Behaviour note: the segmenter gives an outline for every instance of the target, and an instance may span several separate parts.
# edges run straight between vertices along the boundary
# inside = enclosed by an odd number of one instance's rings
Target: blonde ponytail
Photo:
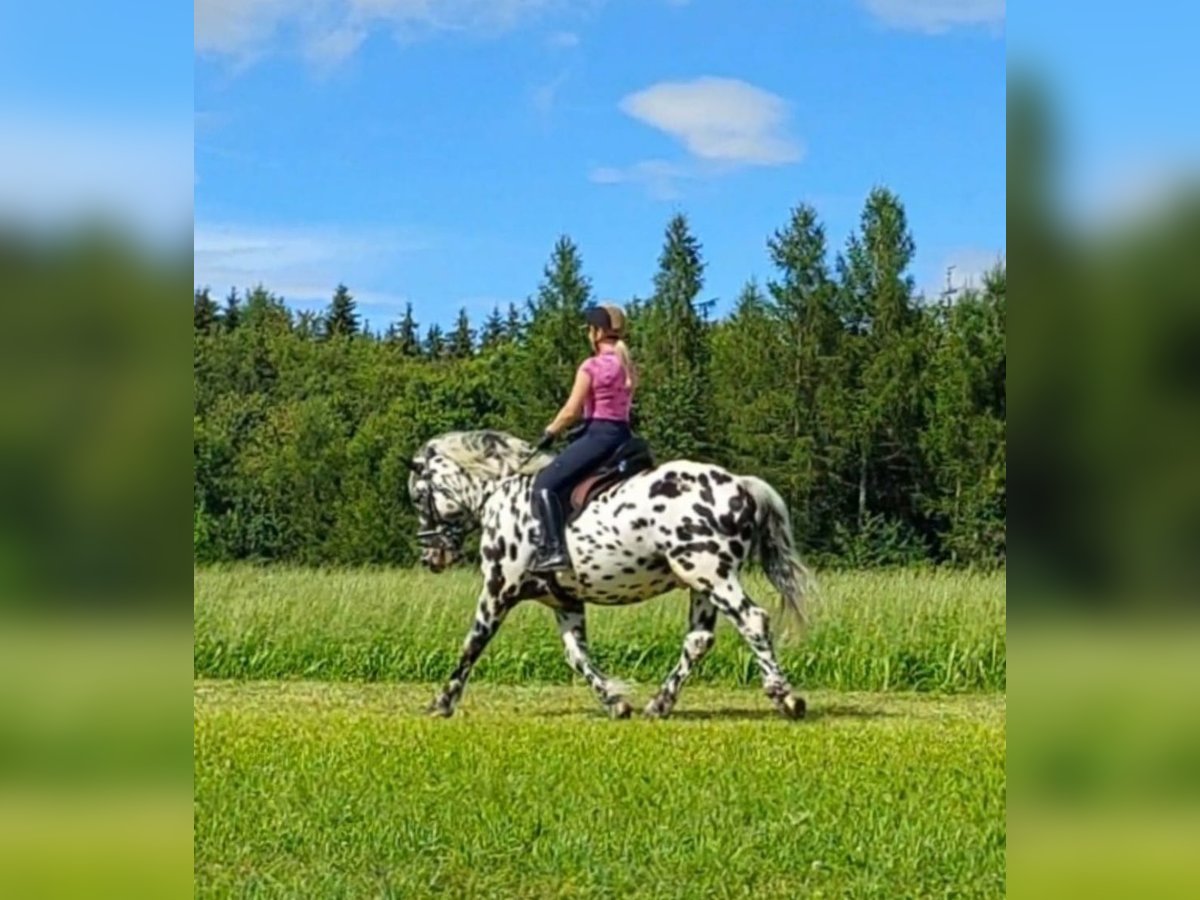
[[[606,303],[601,306],[608,314],[611,325],[610,336],[615,338],[615,351],[623,366],[626,377],[626,387],[632,390],[636,387],[638,379],[637,371],[628,346],[625,340],[626,324],[626,318],[623,309],[616,304]]]
[[[618,338],[615,344],[615,351],[620,360],[624,369],[626,377],[625,382],[627,388],[631,390],[635,388],[637,383],[637,372],[633,362],[629,348],[624,339]]]

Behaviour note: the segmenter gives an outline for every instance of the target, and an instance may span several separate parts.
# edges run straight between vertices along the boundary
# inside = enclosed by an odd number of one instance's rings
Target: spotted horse
[[[645,601],[682,586],[690,589],[689,625],[678,662],[644,710],[649,717],[670,715],[685,680],[712,646],[718,612],[728,618],[755,654],[766,695],[786,718],[803,717],[806,702],[793,691],[775,656],[767,613],[748,596],[739,578],[742,569],[755,554],[784,603],[803,621],[809,574],[793,549],[788,510],[778,493],[760,478],[735,475],[718,466],[678,459],[641,472],[599,492],[568,522],[566,538],[573,569],[542,576],[527,571],[538,539],[531,509],[532,476],[553,458],[512,435],[487,430],[452,432],[425,442],[410,461],[409,491],[418,513],[423,565],[437,573],[463,557],[464,536],[475,527],[481,528],[480,549],[484,585],[459,661],[428,711],[450,717],[462,697],[470,672],[510,611],[522,601],[537,600],[553,609],[569,665],[588,682],[612,717],[626,718],[632,711],[621,684],[600,671],[589,657],[584,604],[623,605]]]

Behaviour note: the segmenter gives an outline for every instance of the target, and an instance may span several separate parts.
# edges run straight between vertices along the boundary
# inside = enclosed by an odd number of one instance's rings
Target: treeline
[[[988,567],[1004,564],[1006,552],[1006,271],[1001,263],[978,286],[930,300],[916,294],[909,269],[915,247],[901,202],[884,188],[868,196],[857,228],[831,262],[823,226],[811,206],[800,205],[766,243],[775,272],[767,284],[747,283],[729,317],[716,320],[701,297],[704,283],[702,248],[683,215],[669,221],[651,297],[627,299],[633,350],[642,374],[634,426],[653,443],[658,458],[707,459],[772,482],[792,508],[797,540],[814,563],[862,566],[931,562]],[[462,311],[453,329],[420,328],[411,309],[381,332],[364,327],[349,289],[339,286],[324,314],[294,313],[263,286],[217,301],[203,288],[194,293],[194,551],[197,561],[252,559],[318,564],[413,563],[415,520],[406,492],[406,458],[428,437],[451,429],[498,428],[534,440],[566,396],[575,367],[589,353],[580,313],[595,297],[578,248],[565,236],[554,247],[537,292],[522,308],[496,309],[478,326]]]

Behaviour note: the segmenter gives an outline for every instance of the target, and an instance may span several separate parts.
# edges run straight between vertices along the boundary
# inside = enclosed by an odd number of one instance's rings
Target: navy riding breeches
[[[632,437],[629,425],[624,422],[594,419],[588,421],[582,434],[559,453],[551,463],[537,473],[533,487],[535,491],[546,489],[556,493],[565,508],[569,503],[569,493],[582,479]]]

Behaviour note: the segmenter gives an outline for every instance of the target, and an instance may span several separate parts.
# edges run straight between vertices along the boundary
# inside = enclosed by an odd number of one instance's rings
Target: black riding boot
[[[543,489],[534,493],[534,512],[539,524],[539,544],[530,568],[535,572],[548,572],[572,568],[566,546],[564,517],[560,500],[555,492]]]

